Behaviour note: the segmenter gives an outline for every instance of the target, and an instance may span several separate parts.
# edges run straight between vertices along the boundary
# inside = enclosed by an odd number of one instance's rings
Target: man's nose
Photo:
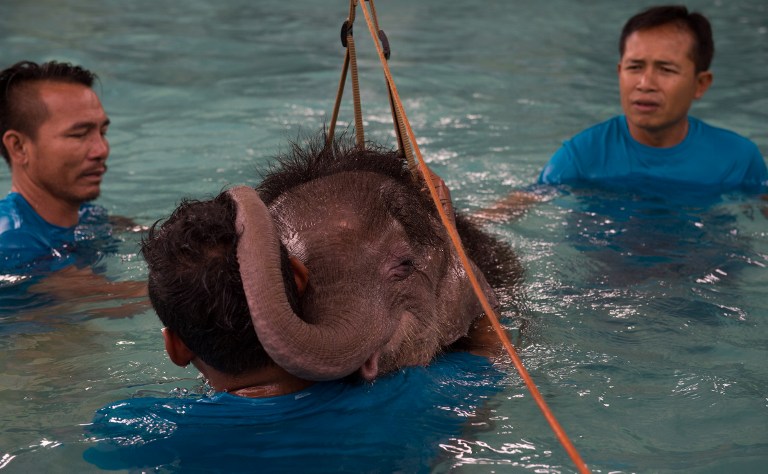
[[[109,143],[107,137],[104,135],[98,134],[94,139],[91,147],[90,158],[105,161],[108,157],[110,149]]]
[[[636,87],[640,90],[655,90],[656,87],[655,82],[655,74],[652,68],[647,68],[640,76]]]

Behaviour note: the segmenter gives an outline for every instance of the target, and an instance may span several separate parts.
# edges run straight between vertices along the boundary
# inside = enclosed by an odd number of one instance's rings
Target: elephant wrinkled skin
[[[397,367],[428,364],[433,357],[467,335],[470,327],[483,313],[465,271],[429,197],[413,179],[402,157],[370,146],[364,150],[341,140],[327,148],[320,138],[304,149],[295,146],[290,156],[279,157],[279,163],[266,173],[257,191],[272,218],[265,228],[273,226],[289,253],[302,261],[309,271],[309,282],[301,300],[301,315],[294,314],[286,304],[281,311],[259,309],[260,301],[250,301],[254,326],[265,349],[277,364],[295,375],[311,380],[329,380],[357,373],[370,380]],[[497,300],[486,278],[494,285],[514,285],[522,277],[519,262],[508,247],[456,215],[457,227],[469,256],[482,267],[474,269],[492,303]],[[261,281],[246,284],[270,287],[280,283]],[[280,291],[259,291],[278,299],[283,297]]]

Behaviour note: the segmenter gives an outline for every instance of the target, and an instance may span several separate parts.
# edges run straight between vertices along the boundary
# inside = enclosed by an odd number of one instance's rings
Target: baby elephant
[[[369,144],[364,150],[343,139],[327,147],[322,136],[303,148],[295,147],[264,178],[257,190],[271,217],[247,212],[247,220],[262,233],[273,227],[290,255],[297,257],[308,269],[309,278],[298,317],[280,301],[284,294],[273,290],[279,282],[271,281],[257,265],[242,269],[254,324],[259,338],[270,356],[289,371],[313,380],[338,378],[357,371],[368,380],[402,366],[427,364],[435,355],[468,334],[471,325],[484,313],[432,201],[419,181],[414,180],[403,158]],[[457,226],[469,254],[482,268],[472,267],[491,301],[497,301],[484,276],[495,285],[515,283],[521,276],[521,268],[511,249],[471,226],[468,220],[457,215]]]
[[[326,147],[322,135],[303,147],[294,146],[288,155],[280,156],[257,188],[235,187],[208,201],[185,201],[161,227],[154,226],[141,248],[149,266],[149,295],[161,321],[190,348],[182,362],[194,361],[193,355],[221,373],[234,374],[273,365],[302,380],[317,381],[339,379],[356,373],[369,380],[403,366],[428,364],[436,354],[462,343],[483,312],[455,250],[422,183],[413,179],[403,158],[369,144],[365,149],[341,139]],[[490,285],[513,288],[522,275],[520,264],[510,248],[473,226],[466,218],[456,215],[456,225],[475,272],[491,302],[497,302]]]

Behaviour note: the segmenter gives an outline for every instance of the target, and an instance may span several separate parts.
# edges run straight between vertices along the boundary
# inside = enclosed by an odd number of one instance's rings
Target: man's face
[[[109,121],[98,98],[92,89],[80,84],[61,83],[46,81],[37,85],[39,98],[47,107],[48,117],[39,126],[35,138],[30,141],[30,155],[25,171],[30,179],[39,188],[54,198],[78,205],[83,202],[92,200],[99,196],[102,177],[106,171],[106,162],[109,152],[109,145],[105,135],[109,125]]]
[[[687,131],[687,114],[693,100],[700,98],[711,84],[712,76],[708,71],[696,73],[694,62],[691,55],[694,38],[691,32],[670,24],[646,30],[636,31],[627,37],[624,54],[618,66],[618,71],[621,102],[632,136],[642,143],[653,146],[673,146],[685,138]]]

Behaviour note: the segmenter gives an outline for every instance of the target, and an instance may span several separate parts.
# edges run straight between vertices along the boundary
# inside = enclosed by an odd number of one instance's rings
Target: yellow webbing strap
[[[351,67],[355,127],[356,139],[356,143],[358,147],[363,147],[365,143],[364,131],[359,88],[359,79],[356,52],[353,34],[353,29],[357,0],[350,0],[350,11],[347,19],[342,26],[341,35],[342,45],[346,47],[345,57],[333,112],[329,128],[327,140],[329,144],[333,139],[348,71]]]
[[[341,37],[342,44],[346,50],[342,71],[328,133],[328,144],[333,140],[348,72],[351,66],[352,72],[352,81],[356,142],[357,146],[364,146],[364,135],[362,111],[359,88],[359,76],[357,67],[356,54],[353,33],[353,27],[358,0],[350,0],[350,9],[348,17],[342,26]],[[411,171],[415,179],[420,179],[410,142],[402,138],[407,135],[402,119],[402,114],[399,110],[396,102],[393,97],[390,84],[387,79],[387,87],[399,153],[407,159]],[[367,0],[370,5],[375,29],[378,35],[378,40],[384,44],[384,54],[387,60],[389,56],[389,45],[385,33],[379,28],[374,1]]]

